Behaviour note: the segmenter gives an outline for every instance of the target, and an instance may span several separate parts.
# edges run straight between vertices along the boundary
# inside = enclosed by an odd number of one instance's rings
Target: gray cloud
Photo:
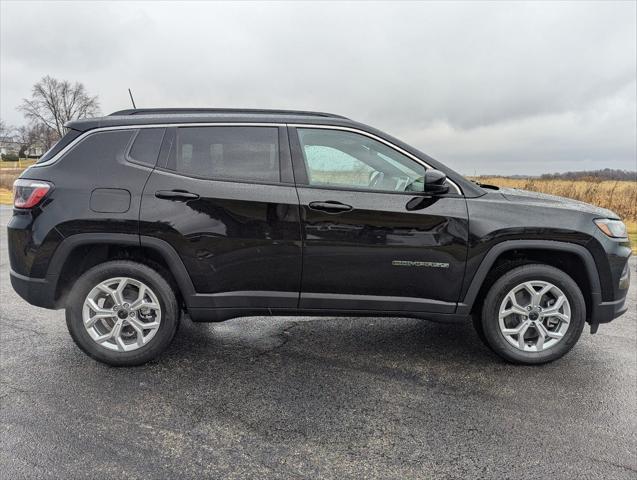
[[[99,94],[104,113],[129,106],[126,88],[132,87],[139,106],[209,106],[313,109],[338,112],[386,130],[464,173],[533,173],[594,168],[636,168],[637,94],[636,4],[632,2],[534,3],[249,3],[125,3],[1,2],[1,28],[0,116],[13,124],[23,121],[15,108],[28,93],[32,84],[45,74],[84,82],[90,92]]]

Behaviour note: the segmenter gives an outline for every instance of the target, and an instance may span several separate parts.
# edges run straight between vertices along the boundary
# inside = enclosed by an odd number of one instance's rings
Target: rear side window
[[[139,129],[129,153],[129,158],[135,162],[144,164],[150,166],[155,166],[159,154],[164,133],[165,128],[150,128],[146,129]]]
[[[168,163],[168,167],[182,174],[213,179],[220,179],[271,182],[280,182],[278,131],[277,127],[231,127],[182,127],[177,129],[177,140],[174,145]]]

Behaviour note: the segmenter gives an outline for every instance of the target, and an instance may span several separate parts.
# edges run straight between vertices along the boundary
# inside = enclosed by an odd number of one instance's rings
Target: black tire
[[[475,326],[478,334],[488,347],[508,362],[519,364],[535,365],[551,362],[565,355],[577,342],[585,326],[586,312],[585,300],[580,289],[574,280],[564,272],[554,267],[542,264],[528,264],[510,270],[502,275],[492,286],[486,296],[481,313],[480,324]],[[505,340],[505,337],[500,330],[498,317],[500,306],[507,294],[515,287],[523,282],[539,280],[552,283],[562,291],[568,300],[571,310],[571,318],[564,336],[559,342],[543,351],[539,352],[528,352],[518,349]]]
[[[116,260],[100,264],[90,269],[77,279],[68,295],[66,307],[66,320],[68,329],[74,341],[81,350],[94,359],[112,366],[134,366],[143,364],[155,358],[160,354],[170,345],[178,326],[181,312],[174,291],[168,283],[158,272],[147,266],[136,262],[125,260]],[[82,315],[84,301],[94,287],[104,281],[116,277],[129,277],[140,281],[147,285],[156,295],[161,308],[161,321],[155,336],[137,350],[121,352],[107,349],[92,339],[84,326]]]

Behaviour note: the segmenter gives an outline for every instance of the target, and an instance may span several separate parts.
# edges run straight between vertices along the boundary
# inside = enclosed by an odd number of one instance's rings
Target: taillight
[[[18,179],[13,183],[14,205],[15,208],[22,208],[26,209],[34,207],[39,204],[46,195],[52,189],[52,184],[40,180]]]

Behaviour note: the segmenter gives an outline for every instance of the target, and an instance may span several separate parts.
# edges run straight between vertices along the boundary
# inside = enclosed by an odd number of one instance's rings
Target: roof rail
[[[330,113],[305,111],[287,110],[255,109],[227,108],[146,108],[142,109],[127,109],[114,112],[108,116],[137,115],[150,115],[173,114],[242,114],[287,115],[297,115],[336,118],[346,119],[346,117]]]

